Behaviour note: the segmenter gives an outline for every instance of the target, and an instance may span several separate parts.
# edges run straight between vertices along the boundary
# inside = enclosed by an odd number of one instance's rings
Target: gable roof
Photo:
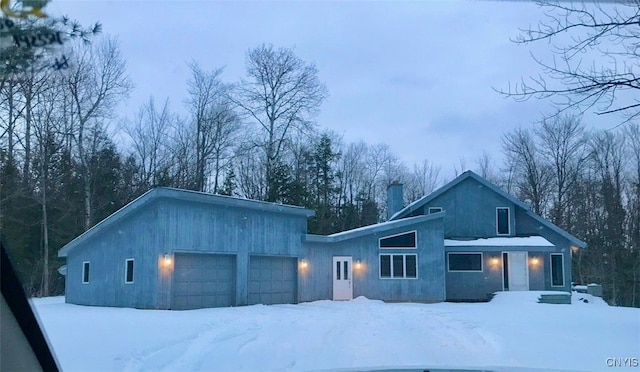
[[[513,203],[524,210],[528,216],[557,233],[568,240],[573,244],[581,248],[585,248],[587,243],[575,237],[549,221],[531,211],[528,205],[503,190],[489,181],[473,172],[469,170],[463,173],[445,185],[433,192],[411,203],[390,217],[389,221],[401,219],[405,217],[456,186],[462,182],[470,178],[476,181],[492,191]]]
[[[254,200],[228,196],[218,195],[201,192],[165,187],[159,187],[150,190],[124,206],[89,229],[68,243],[58,251],[58,257],[66,257],[70,250],[82,243],[101,230],[117,223],[149,203],[154,200],[165,198],[231,207],[244,208],[270,212],[304,216],[308,218],[314,216],[315,211],[301,207]]]

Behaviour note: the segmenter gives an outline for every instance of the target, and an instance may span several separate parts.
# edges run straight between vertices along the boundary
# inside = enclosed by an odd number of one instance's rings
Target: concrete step
[[[557,304],[571,304],[571,294],[567,293],[565,294],[541,294],[538,302],[540,303]]]

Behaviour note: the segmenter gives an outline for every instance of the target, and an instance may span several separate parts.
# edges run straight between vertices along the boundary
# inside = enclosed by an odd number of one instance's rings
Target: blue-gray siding
[[[545,287],[544,274],[547,270],[549,251],[546,246],[542,251],[535,247],[445,247],[446,253],[468,253],[473,252],[482,253],[483,262],[482,271],[476,272],[449,271],[448,254],[446,265],[446,286],[447,300],[456,301],[487,301],[492,293],[503,290],[504,286],[503,279],[503,269],[502,252],[508,252],[527,251],[529,260],[535,257],[539,260],[537,266],[528,261],[529,285],[529,290],[549,290]]]
[[[444,259],[444,242],[442,238],[442,218],[420,222],[416,224],[374,233],[326,245],[315,243],[307,243],[309,267],[313,266],[313,270],[300,278],[303,289],[300,300],[307,301],[323,298],[332,299],[332,293],[332,285],[333,256],[352,256],[354,265],[358,259],[361,263],[361,269],[353,268],[353,297],[362,296],[390,301],[411,301],[432,302],[443,301],[445,297]],[[388,279],[380,278],[380,254],[402,254],[400,253],[417,254],[417,279]],[[417,249],[380,249],[378,239],[384,237],[414,230],[417,232]]]
[[[170,189],[152,190],[62,249],[59,254],[67,257],[66,300],[72,303],[91,305],[166,309],[195,307],[307,301],[332,298],[333,256],[350,256],[362,266],[353,270],[353,295],[392,301],[485,300],[488,294],[503,289],[501,252],[525,251],[541,260],[538,266],[529,265],[529,287],[533,290],[570,290],[571,246],[582,242],[526,211],[522,204],[474,176],[461,179],[451,187],[408,208],[401,219],[326,237],[307,235],[307,219],[313,212],[300,208]],[[444,239],[471,239],[497,236],[496,211],[497,207],[508,207],[510,211],[510,236],[544,236],[555,247],[444,247]],[[380,277],[380,254],[417,254],[417,278],[387,279]],[[483,272],[448,272],[446,255],[448,251],[483,251]],[[210,286],[219,279],[203,271],[206,265],[187,261],[197,259],[193,254],[224,255],[234,262],[225,264],[223,270],[233,276],[216,292]],[[417,248],[379,249],[379,238],[416,230]],[[551,256],[555,252],[564,256],[564,286],[551,286]],[[134,283],[125,283],[125,261],[134,258]],[[90,283],[82,284],[82,261],[90,261]],[[429,207],[441,207],[445,212],[423,217],[410,217],[428,214]],[[396,199],[401,194],[400,185],[393,185],[389,191]],[[174,263],[165,266],[163,258],[166,254]],[[305,260],[306,267],[298,266],[299,260]],[[199,285],[195,276],[202,279],[204,287]],[[501,264],[490,263],[495,256]]]
[[[446,192],[432,200],[424,206],[413,212],[413,215],[428,214],[429,207],[441,207],[446,213],[444,220],[444,238],[472,238],[493,237],[497,236],[496,207],[508,207],[510,211],[510,236],[515,236],[517,222],[514,216],[515,204],[473,179],[468,178]]]
[[[98,231],[90,241],[74,250],[67,256],[66,301],[70,303],[89,305],[148,308],[155,308],[159,297],[158,246],[158,236],[155,222],[157,218],[157,211],[153,203],[147,207],[136,211],[118,223]],[[125,283],[125,261],[130,258],[134,258],[134,282],[130,284]],[[82,261],[90,261],[90,280],[88,284],[82,284]]]

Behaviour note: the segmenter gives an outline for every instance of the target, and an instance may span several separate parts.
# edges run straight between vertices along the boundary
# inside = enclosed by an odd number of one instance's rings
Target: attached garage
[[[235,305],[235,279],[236,259],[235,255],[176,253],[174,268],[171,304],[171,309],[180,310],[215,307],[226,307]]]
[[[250,257],[250,261],[248,299],[248,304],[274,304],[297,303],[297,258],[292,257],[259,256],[255,255]]]

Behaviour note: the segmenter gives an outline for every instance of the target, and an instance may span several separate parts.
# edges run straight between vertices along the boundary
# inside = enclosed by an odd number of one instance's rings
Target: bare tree
[[[116,39],[107,37],[88,48],[76,48],[75,53],[76,57],[66,78],[66,85],[70,98],[70,121],[72,125],[72,136],[76,145],[77,155],[82,168],[84,187],[85,214],[84,219],[85,229],[90,228],[93,222],[91,204],[91,176],[88,161],[90,157],[88,151],[92,146],[92,141],[87,137],[91,133],[100,132],[96,126],[100,119],[108,117],[117,103],[126,96],[133,86],[126,74],[126,66]]]
[[[147,102],[141,107],[135,119],[125,125],[124,131],[128,134],[132,141],[132,146],[133,154],[138,164],[140,171],[140,182],[142,187],[147,188],[158,184],[161,172],[168,167],[169,153],[167,140],[174,118],[170,112],[168,99],[166,99],[162,107],[158,110],[152,95]]]
[[[221,179],[228,160],[231,155],[231,149],[240,126],[240,119],[233,109],[227,93],[228,87],[220,81],[221,68],[208,72],[202,70],[197,63],[192,62],[189,66],[193,75],[188,82],[190,97],[188,103],[195,126],[196,182],[196,190],[203,191],[207,188],[208,178],[212,179],[212,191],[215,193],[220,191]]]
[[[41,102],[33,113],[33,126],[36,143],[36,153],[38,161],[38,166],[36,172],[36,186],[39,191],[39,199],[41,214],[42,238],[42,267],[41,284],[39,292],[40,296],[50,296],[50,276],[51,270],[49,262],[50,248],[49,232],[50,228],[49,215],[49,204],[48,191],[53,188],[50,172],[51,165],[60,150],[58,135],[61,133],[59,126],[59,106],[58,102],[61,91],[56,85],[54,77],[48,79],[50,84],[46,90],[39,90],[38,95],[32,98]]]
[[[314,126],[314,119],[322,102],[327,95],[326,87],[318,80],[318,71],[315,65],[305,62],[295,55],[293,49],[277,48],[264,44],[246,53],[246,70],[247,78],[242,80],[237,86],[232,101],[242,110],[245,115],[256,123],[258,128],[263,135],[261,145],[265,154],[264,179],[270,181],[272,169],[280,157],[287,139],[291,134],[310,131]],[[269,184],[264,194],[269,195]]]
[[[338,172],[340,176],[338,179],[338,185],[340,192],[344,199],[341,203],[355,204],[359,195],[364,189],[364,175],[366,174],[365,165],[365,159],[368,147],[363,141],[352,143],[343,146],[338,150],[343,154],[338,162]]]
[[[608,292],[608,296],[615,306],[620,302],[619,293],[620,277],[625,274],[618,269],[623,265],[624,241],[624,231],[625,211],[623,207],[623,189],[624,153],[625,137],[612,132],[601,132],[592,136],[590,144],[592,166],[600,186],[599,195],[602,200],[600,218],[596,221],[599,232],[599,247],[592,247],[597,251],[602,251],[602,276],[604,280],[604,290]]]
[[[434,164],[425,158],[421,163],[413,165],[413,168],[405,187],[405,201],[410,202],[414,201],[423,196],[427,195],[436,189],[441,184],[440,175],[441,167]]]
[[[240,194],[246,198],[259,200],[265,195],[266,183],[262,175],[264,160],[264,154],[259,147],[251,145],[251,140],[247,141],[243,141],[241,146],[239,146],[236,152],[237,163]]]
[[[640,101],[637,97],[640,89],[640,78],[637,61],[640,56],[638,47],[640,14],[640,5],[639,1],[619,2],[614,5],[583,2],[570,2],[540,1],[540,5],[545,8],[546,20],[540,22],[536,28],[522,29],[520,36],[513,41],[520,44],[543,42],[551,43],[562,38],[565,33],[570,35],[569,42],[565,45],[555,45],[553,49],[554,57],[552,61],[547,61],[534,57],[545,76],[560,84],[552,84],[543,76],[530,78],[499,92],[520,100],[525,100],[531,97],[544,98],[551,98],[561,112],[574,107],[582,112],[596,106],[596,114],[623,113],[627,121],[640,116]],[[605,62],[585,61],[585,57],[589,55],[603,57]]]
[[[466,160],[464,156],[460,156],[458,160],[458,164],[454,164],[454,176],[457,177],[463,173],[467,170]]]
[[[629,153],[627,157],[631,163],[630,170],[629,195],[627,203],[628,219],[627,225],[628,247],[632,257],[633,261],[631,280],[632,285],[631,302],[634,305],[638,303],[640,284],[640,124],[630,124],[625,129],[624,133],[627,139]]]
[[[545,209],[551,180],[549,170],[543,163],[539,149],[534,137],[529,130],[522,128],[518,128],[502,136],[503,152],[504,152],[508,169],[512,170],[513,174],[515,187],[520,198],[531,203],[532,208],[535,213],[542,215]]]
[[[584,126],[581,122],[579,117],[565,115],[543,120],[536,133],[540,141],[540,151],[544,158],[546,163],[550,165],[552,169],[554,190],[553,195],[553,203],[551,215],[551,220],[557,225],[567,229],[566,212],[568,205],[568,195],[578,181],[581,172],[587,158],[586,137],[584,130]]]

